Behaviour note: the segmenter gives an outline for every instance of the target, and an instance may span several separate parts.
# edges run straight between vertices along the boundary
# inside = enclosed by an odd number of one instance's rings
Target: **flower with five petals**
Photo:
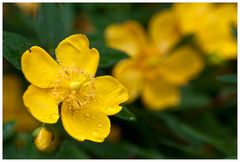
[[[108,135],[110,131],[110,122],[107,116],[118,113],[122,107],[118,104],[122,103],[128,99],[128,94],[126,88],[117,80],[110,76],[102,76],[94,78],[97,68],[99,60],[99,54],[97,49],[93,48],[89,49],[89,42],[86,36],[81,34],[76,34],[68,37],[59,43],[55,51],[58,63],[45,51],[41,48],[37,46],[33,46],[22,55],[21,62],[22,70],[26,78],[31,84],[23,95],[24,104],[35,118],[44,123],[52,124],[57,122],[60,116],[65,130],[74,138],[80,141],[89,140],[97,142],[102,142]]]
[[[203,60],[199,54],[190,46],[182,46],[176,49],[173,48],[180,40],[183,34],[178,30],[177,23],[173,12],[168,10],[155,15],[154,15],[149,24],[149,37],[142,27],[138,22],[130,20],[119,24],[113,24],[107,27],[105,32],[106,42],[110,47],[126,52],[130,57],[119,62],[116,65],[113,69],[113,76],[115,77],[125,85],[129,93],[129,98],[128,102],[132,102],[141,96],[143,102],[147,108],[159,110],[178,105],[181,99],[180,86],[187,84],[190,80],[195,78],[201,71],[204,65]]]

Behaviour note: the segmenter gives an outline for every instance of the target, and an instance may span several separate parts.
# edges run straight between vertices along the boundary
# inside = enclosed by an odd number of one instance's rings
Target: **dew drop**
[[[98,124],[98,127],[101,128],[102,128],[102,124]]]
[[[130,117],[129,120],[134,120],[134,118],[132,117]]]

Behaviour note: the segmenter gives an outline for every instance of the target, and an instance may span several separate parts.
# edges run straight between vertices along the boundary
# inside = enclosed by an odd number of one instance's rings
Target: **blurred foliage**
[[[3,125],[3,159],[16,159],[20,158],[29,159],[37,158],[42,159],[56,159],[117,158],[165,158],[169,159],[176,158],[223,158],[228,159],[237,158],[237,74],[237,60],[231,61],[224,61],[219,64],[208,64],[201,76],[182,88],[182,99],[181,103],[178,107],[167,109],[163,111],[151,111],[144,109],[142,104],[139,100],[124,107],[120,113],[114,116],[110,117],[113,124],[117,123],[122,129],[121,139],[116,142],[106,139],[104,143],[96,143],[88,141],[83,142],[79,142],[73,139],[64,131],[60,122],[55,126],[49,126],[58,129],[61,135],[61,140],[59,148],[53,152],[48,153],[40,152],[36,149],[32,140],[31,133],[21,132],[14,132],[14,120]],[[148,21],[153,14],[171,7],[171,4],[165,3],[158,3],[146,4],[142,3],[134,4],[120,4],[116,3],[112,4],[101,3],[95,4],[82,3],[68,4],[54,4],[50,3],[40,4],[35,15],[30,15],[25,13],[13,3],[3,3],[3,44],[4,66],[4,73],[15,73],[23,78],[20,69],[20,57],[23,52],[33,45],[39,45],[53,55],[54,50],[59,42],[68,35],[75,33],[85,33],[89,38],[90,46],[98,49],[100,53],[100,63],[97,75],[101,74],[111,74],[111,70],[114,64],[122,59],[127,57],[127,55],[119,51],[108,48],[105,44],[103,32],[106,26],[113,23],[131,19],[137,20],[146,27]],[[181,43],[191,43],[191,37],[182,39]],[[86,31],[86,26],[92,29]]]

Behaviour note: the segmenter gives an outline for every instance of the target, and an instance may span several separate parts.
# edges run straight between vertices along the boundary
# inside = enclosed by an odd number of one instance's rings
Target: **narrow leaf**
[[[127,120],[130,121],[137,121],[136,116],[130,111],[125,107],[123,107],[121,111],[117,114],[115,116],[121,119]]]
[[[55,49],[58,43],[66,37],[70,35],[72,31],[73,23],[73,12],[72,5],[70,4],[64,4],[66,5],[60,4],[48,3],[44,3],[40,6],[36,19],[36,30],[39,38],[42,43],[50,50],[51,50]]]
[[[3,56],[14,66],[18,69],[21,70],[21,57],[23,53],[33,45],[28,39],[22,36],[15,33],[5,31],[4,33],[3,31]]]

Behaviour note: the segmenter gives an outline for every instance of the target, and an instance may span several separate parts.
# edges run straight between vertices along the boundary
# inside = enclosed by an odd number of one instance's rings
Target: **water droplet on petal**
[[[102,124],[98,124],[98,127],[101,128],[102,126]]]
[[[96,119],[93,115],[92,118],[94,121]]]
[[[108,111],[112,111],[113,108],[112,107],[108,107],[107,111],[108,109]]]
[[[90,114],[87,113],[83,115],[86,117],[87,118],[91,117],[90,116]]]

